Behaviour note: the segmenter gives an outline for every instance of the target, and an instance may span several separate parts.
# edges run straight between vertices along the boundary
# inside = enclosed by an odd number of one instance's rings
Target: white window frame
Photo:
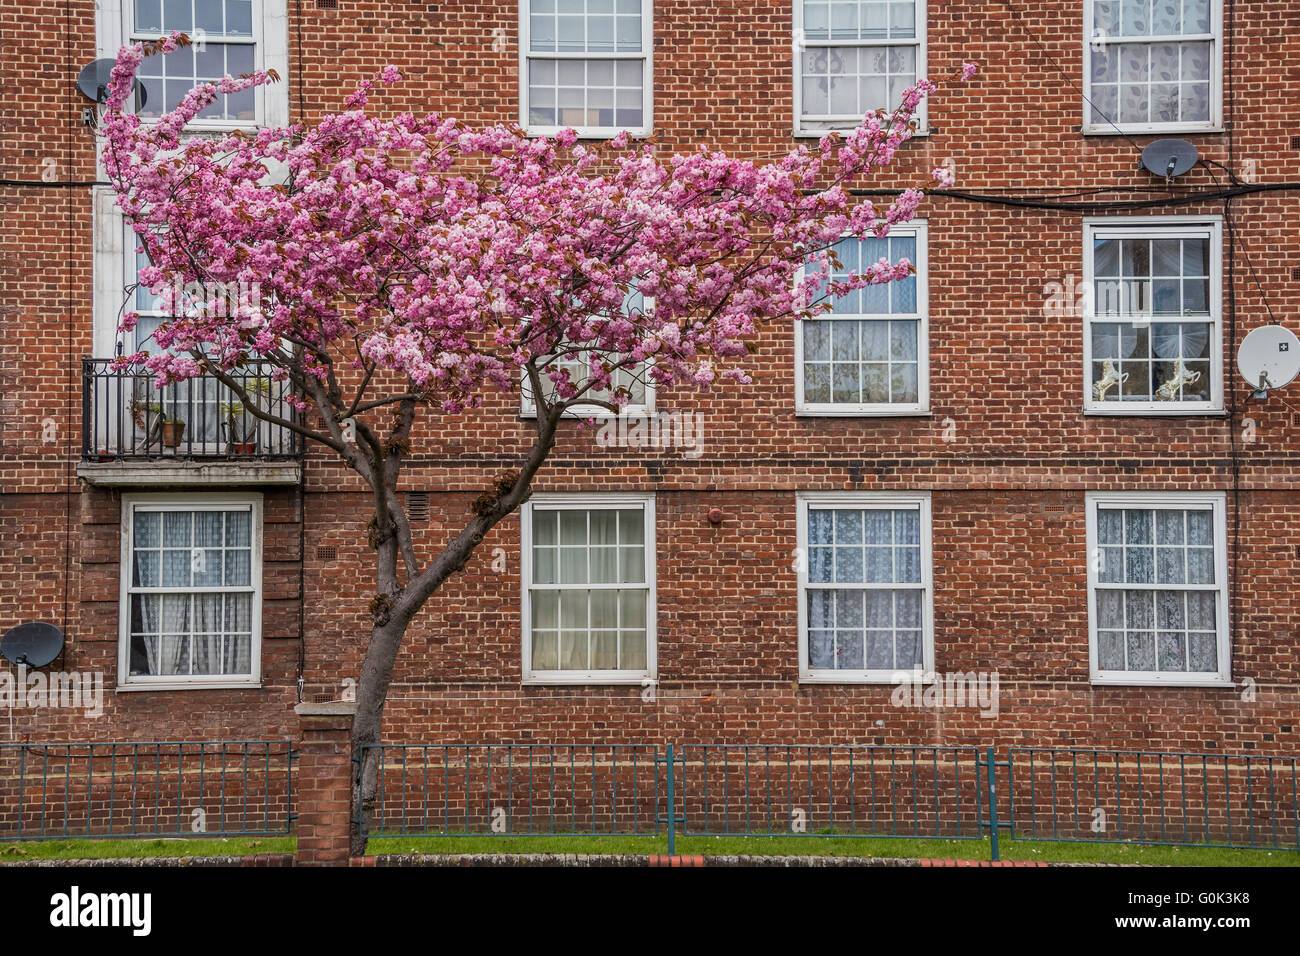
[[[1083,410],[1088,415],[1184,416],[1224,414],[1223,316],[1222,299],[1222,216],[1154,216],[1084,219],[1082,272],[1085,295],[1083,299]],[[1124,320],[1095,314],[1094,275],[1094,240],[1099,234],[1103,237],[1170,238],[1192,238],[1208,234],[1210,246],[1210,277],[1208,301],[1210,312],[1208,319],[1190,318],[1175,321],[1191,322],[1208,321],[1211,326],[1209,368],[1213,377],[1210,400],[1205,402],[1111,402],[1095,400],[1091,383],[1093,322],[1110,323]]]
[[[529,685],[583,684],[594,685],[642,685],[657,678],[657,642],[656,625],[657,613],[655,497],[653,493],[617,493],[595,494],[539,493],[533,495],[520,509],[521,537],[521,596],[522,649],[521,662],[522,684]],[[646,617],[646,668],[642,670],[569,670],[539,671],[532,668],[531,618],[532,534],[533,512],[538,504],[550,509],[583,511],[637,506],[643,509],[645,524],[645,568],[647,600]],[[547,585],[542,587],[562,590],[565,586]]]
[[[927,38],[928,0],[916,0],[916,37],[894,40],[828,40],[807,41],[803,31],[804,0],[793,0],[793,136],[820,138],[831,132],[847,133],[862,124],[863,116],[855,122],[831,128],[812,128],[805,125],[802,109],[802,56],[807,46],[821,47],[840,46],[851,47],[916,46],[916,75],[918,80],[927,76]],[[922,100],[913,116],[917,126],[913,136],[928,136],[928,98]],[[833,118],[819,122],[831,122]]]
[[[253,130],[260,127],[281,127],[289,124],[289,97],[288,0],[253,0],[253,14],[255,54],[254,65],[257,70],[276,70],[281,80],[254,89],[257,118],[254,123],[196,118],[186,129],[193,132],[241,130]],[[96,0],[97,57],[115,59],[121,46],[132,41],[134,6],[133,0]]]
[[[259,688],[261,684],[262,607],[264,590],[263,573],[263,495],[254,493],[213,493],[171,494],[129,493],[121,495],[119,618],[118,691],[159,691],[240,688]],[[250,511],[250,565],[251,621],[250,675],[193,675],[132,676],[130,672],[131,636],[131,609],[133,558],[133,519],[137,508],[190,512],[209,510],[231,510],[233,506]],[[187,589],[174,589],[179,593]]]
[[[1229,589],[1226,520],[1226,496],[1224,492],[1089,492],[1085,494],[1088,578],[1089,656],[1090,682],[1097,685],[1214,687],[1231,687],[1231,636],[1229,626]],[[1213,515],[1215,585],[1170,585],[1108,584],[1101,587],[1125,590],[1213,590],[1218,596],[1216,604],[1216,648],[1218,655],[1218,672],[1102,671],[1099,666],[1097,594],[1101,583],[1098,579],[1100,556],[1097,523],[1099,508],[1107,507],[1164,510],[1183,510],[1210,507]]]
[[[889,237],[914,235],[917,242],[916,291],[918,331],[917,355],[918,401],[914,403],[864,403],[806,402],[804,395],[804,346],[803,319],[795,323],[794,342],[795,374],[794,378],[796,415],[811,417],[906,417],[930,415],[929,368],[928,224],[926,220],[915,220],[890,229]],[[859,322],[863,317],[845,313],[839,316],[827,312],[812,321],[841,319]],[[911,316],[900,314],[898,320],[908,320]],[[805,272],[802,268],[798,274],[801,280]]]
[[[631,137],[646,137],[653,134],[654,70],[654,53],[653,0],[641,0],[642,22],[642,51],[633,53],[612,51],[607,53],[579,52],[546,52],[534,53],[530,51],[530,0],[519,0],[519,124],[528,136],[553,136],[569,126],[538,126],[529,124],[529,99],[528,66],[530,58],[561,60],[627,59],[644,61],[643,76],[642,126],[625,130]],[[579,137],[591,139],[608,139],[623,131],[620,127],[583,127],[574,127]]]
[[[1086,135],[1109,135],[1186,132],[1223,132],[1223,54],[1224,40],[1222,0],[1211,0],[1210,33],[1172,36],[1165,35],[1127,38],[1107,37],[1107,42],[1122,45],[1133,43],[1177,43],[1210,41],[1212,45],[1210,78],[1210,118],[1208,122],[1136,123],[1121,123],[1118,116],[1112,117],[1114,123],[1092,122],[1092,112],[1089,100],[1092,94],[1091,79],[1091,47],[1101,39],[1094,36],[1094,0],[1084,0],[1082,51],[1082,71],[1084,98],[1081,103],[1081,132]]]
[[[800,492],[796,494],[798,564],[798,635],[799,681],[803,683],[848,684],[897,684],[903,681],[920,683],[932,680],[935,666],[934,646],[933,573],[931,498],[930,492]],[[808,589],[825,587],[820,583],[809,583],[809,560],[808,518],[810,506],[858,509],[889,509],[914,508],[918,510],[920,521],[921,581],[916,587],[923,591],[922,620],[923,663],[920,669],[887,670],[867,669],[858,670],[811,668],[808,656]]]

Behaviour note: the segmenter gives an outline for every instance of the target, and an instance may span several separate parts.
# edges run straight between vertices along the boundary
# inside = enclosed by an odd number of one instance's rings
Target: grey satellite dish
[[[1198,152],[1194,145],[1184,140],[1176,139],[1161,139],[1152,142],[1142,150],[1142,166],[1155,175],[1166,178],[1178,176],[1190,170],[1198,161]]]
[[[15,664],[35,668],[43,667],[53,661],[62,650],[64,643],[64,634],[57,626],[41,622],[30,622],[11,628],[0,640],[0,655]]]
[[[1254,398],[1265,399],[1268,390],[1281,388],[1291,383],[1300,373],[1300,339],[1286,327],[1279,325],[1266,325],[1256,328],[1247,334],[1240,345],[1237,357],[1237,366],[1240,373],[1255,391]]]
[[[101,58],[84,66],[78,75],[77,86],[80,92],[89,99],[101,104],[107,102],[107,90],[116,61],[111,58]],[[146,91],[137,78],[133,80],[133,92],[135,96],[137,110],[143,108],[147,99]]]

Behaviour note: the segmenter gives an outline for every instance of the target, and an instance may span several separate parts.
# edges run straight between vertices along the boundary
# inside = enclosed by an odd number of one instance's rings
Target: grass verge
[[[676,852],[683,855],[812,855],[884,858],[990,859],[989,840],[919,840],[895,838],[846,838],[811,836],[683,836],[676,839]],[[1300,866],[1300,851],[1039,842],[1000,840],[1001,859],[1070,863],[1117,863],[1170,866]],[[294,852],[294,837],[231,838],[211,839],[170,838],[125,840],[57,839],[0,844],[0,862],[155,857],[195,857]],[[374,855],[399,854],[666,854],[667,837],[529,836],[451,836],[434,838],[384,837],[371,838],[367,852]]]

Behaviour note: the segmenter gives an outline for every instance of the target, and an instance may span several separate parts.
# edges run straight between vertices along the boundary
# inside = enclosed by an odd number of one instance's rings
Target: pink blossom
[[[748,342],[760,323],[820,315],[836,295],[911,275],[911,263],[882,261],[831,282],[828,252],[846,236],[877,237],[914,217],[925,193],[907,188],[888,207],[853,198],[853,191],[892,160],[914,134],[916,109],[936,85],[920,78],[893,114],[871,113],[855,129],[763,164],[704,149],[668,157],[622,133],[602,145],[579,144],[575,130],[533,138],[512,124],[476,129],[439,114],[380,116],[368,112],[376,78],[365,79],[346,101],[347,111],[326,115],[315,125],[193,137],[181,133],[216,96],[276,81],[269,73],[202,84],[152,124],[121,109],[144,53],[139,45],[122,48],[112,74],[102,161],[151,265],[140,279],[167,298],[195,283],[257,284],[258,298],[223,310],[206,294],[181,293],[156,339],[165,354],[129,356],[157,372],[160,383],[201,375],[210,364],[229,369],[256,357],[324,382],[335,369],[393,373],[428,404],[452,414],[481,405],[486,390],[518,388],[522,371],[534,368],[561,401],[576,400],[587,388],[609,388],[620,368],[651,359],[650,380],[709,388],[720,378],[747,383]],[[400,70],[387,65],[376,79],[385,85],[400,81]],[[654,308],[629,305],[633,291],[654,299]],[[279,182],[267,177],[268,166],[288,171]],[[564,350],[567,368],[545,360]]]

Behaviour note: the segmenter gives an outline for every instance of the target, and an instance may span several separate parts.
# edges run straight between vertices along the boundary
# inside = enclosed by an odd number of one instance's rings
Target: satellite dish
[[[102,105],[107,101],[111,73],[116,63],[113,58],[101,58],[90,63],[83,67],[78,76],[77,87],[84,96]],[[142,109],[147,99],[146,90],[137,79],[133,79],[133,90],[136,100],[136,109]]]
[[[1269,389],[1281,388],[1291,383],[1300,373],[1300,339],[1286,327],[1279,325],[1264,325],[1253,330],[1242,340],[1237,357],[1237,366],[1240,373],[1255,391],[1254,398],[1265,398]]]
[[[64,634],[57,626],[41,622],[32,622],[19,625],[6,632],[0,640],[0,655],[15,664],[35,668],[43,667],[51,662],[59,655],[64,645]]]
[[[1198,161],[1198,151],[1194,145],[1184,140],[1176,139],[1161,139],[1152,142],[1143,149],[1141,162],[1143,167],[1155,175],[1165,178],[1170,178],[1187,173]]]

